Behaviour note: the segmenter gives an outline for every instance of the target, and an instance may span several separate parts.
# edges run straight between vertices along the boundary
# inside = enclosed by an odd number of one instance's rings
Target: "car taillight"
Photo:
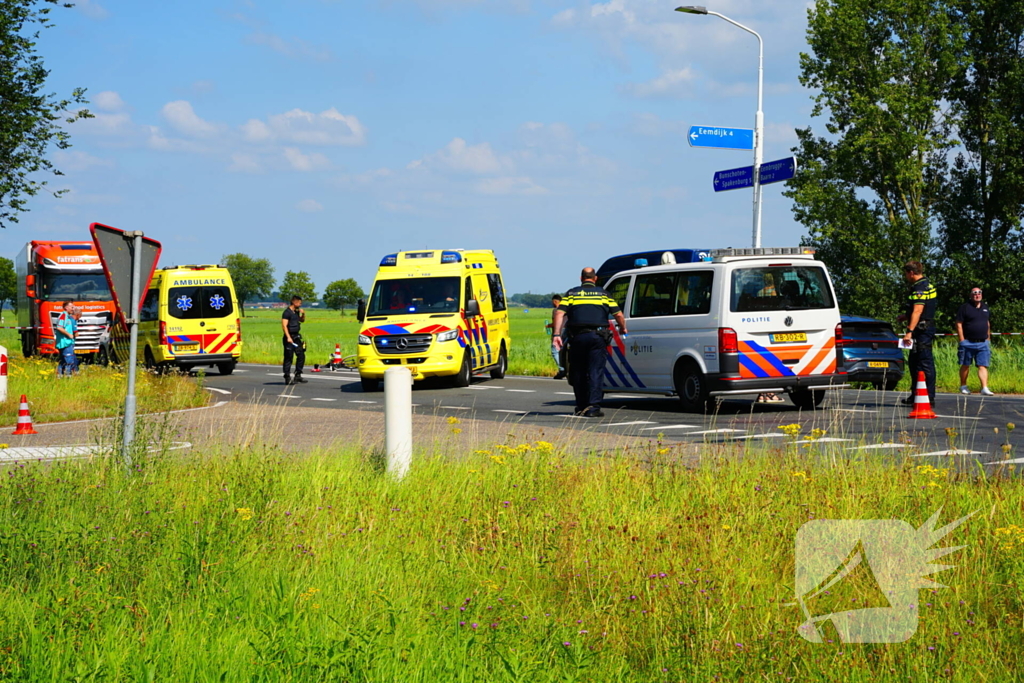
[[[159,345],[163,346],[168,344],[167,340],[166,331],[166,322],[160,320],[159,327]]]
[[[242,342],[242,331],[240,319],[236,319],[237,342]]]
[[[842,323],[838,323],[835,328],[835,344],[837,347],[844,346],[845,342],[843,335]]]
[[[734,329],[722,327],[718,329],[719,349],[720,353],[738,353],[738,342],[737,335]]]

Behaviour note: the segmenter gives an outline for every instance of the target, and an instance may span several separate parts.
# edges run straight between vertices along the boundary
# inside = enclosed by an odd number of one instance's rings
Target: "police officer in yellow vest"
[[[608,325],[608,318],[613,315],[622,335],[627,334],[625,319],[617,304],[606,291],[597,286],[595,269],[587,267],[581,272],[581,286],[569,290],[554,314],[553,342],[560,350],[562,343],[562,333],[566,330],[569,347],[569,373],[575,396],[576,410],[575,414],[586,417],[603,417],[601,409],[605,368],[607,357],[607,347],[611,340],[611,331]]]
[[[937,306],[937,291],[924,274],[923,264],[918,261],[908,261],[904,267],[905,278],[911,287],[906,304],[905,314],[898,316],[897,320],[906,322],[908,328],[903,340],[913,343],[908,359],[908,368],[911,379],[911,395],[904,399],[904,404],[914,404],[914,392],[919,372],[924,372],[930,404],[935,406],[936,377],[932,345],[935,337],[935,324],[934,319]]]

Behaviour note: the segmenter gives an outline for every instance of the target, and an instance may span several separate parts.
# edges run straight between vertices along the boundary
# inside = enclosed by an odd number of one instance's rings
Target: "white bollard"
[[[408,368],[395,366],[387,369],[384,374],[385,408],[385,448],[388,473],[397,480],[403,479],[407,473],[411,463],[412,451],[412,375]]]
[[[0,345],[0,403],[4,403],[7,399],[8,381],[8,360],[7,349]]]

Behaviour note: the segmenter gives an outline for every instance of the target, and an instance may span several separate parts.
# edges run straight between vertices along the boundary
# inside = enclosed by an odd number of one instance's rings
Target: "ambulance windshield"
[[[460,277],[422,277],[420,278],[407,278],[376,281],[367,308],[367,315],[371,316],[415,314],[456,313],[460,308]]]

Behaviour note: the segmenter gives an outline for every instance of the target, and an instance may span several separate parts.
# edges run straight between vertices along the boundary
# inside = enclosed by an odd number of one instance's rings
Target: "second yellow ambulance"
[[[467,387],[473,374],[487,372],[496,380],[505,376],[511,344],[506,296],[499,263],[491,250],[433,249],[389,254],[382,259],[368,301],[360,306],[358,317],[363,326],[358,338],[357,361],[362,386],[365,391],[377,390],[387,368],[393,366],[408,366],[415,381],[430,377],[451,377],[456,386]]]

